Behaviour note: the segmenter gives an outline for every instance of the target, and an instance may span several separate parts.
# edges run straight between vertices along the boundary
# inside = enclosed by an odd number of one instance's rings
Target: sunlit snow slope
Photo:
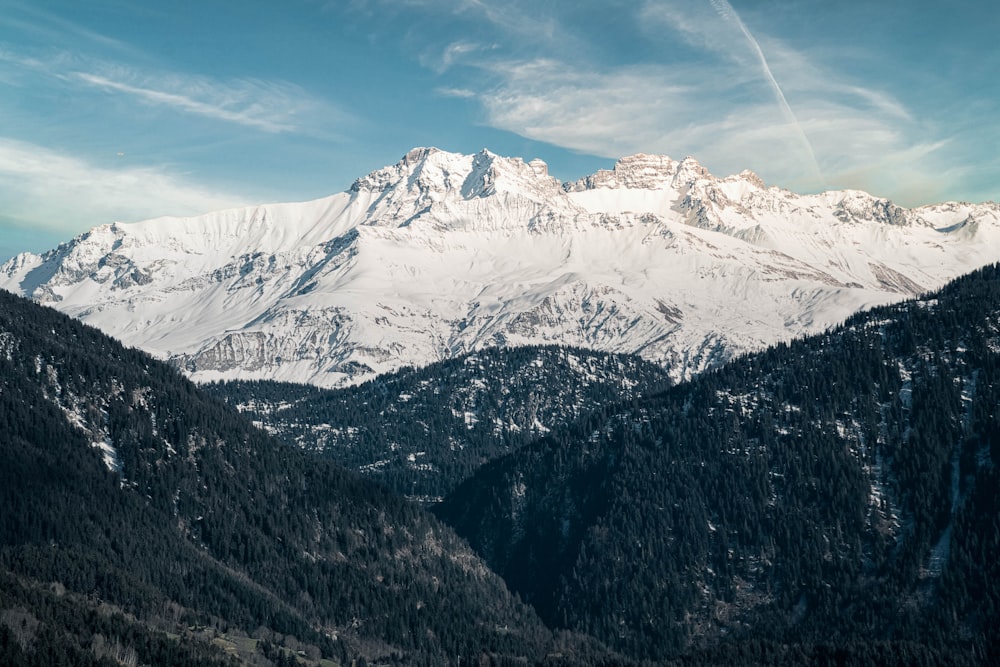
[[[433,149],[414,149],[398,163],[358,179],[349,191],[312,202],[249,207],[188,218],[162,218],[131,224],[103,225],[43,255],[22,254],[0,267],[0,286],[63,310],[131,344],[173,361],[197,380],[268,378],[337,386],[406,365],[420,365],[486,346],[556,343],[635,353],[667,365],[675,379],[687,377],[737,354],[828,327],[860,308],[910,297],[1000,257],[1000,205],[951,203],[908,210],[856,190],[803,196],[765,185],[750,171],[719,180],[690,158],[678,162],[662,156],[635,155],[578,182],[562,184],[548,175],[544,163],[481,153],[463,156]]]

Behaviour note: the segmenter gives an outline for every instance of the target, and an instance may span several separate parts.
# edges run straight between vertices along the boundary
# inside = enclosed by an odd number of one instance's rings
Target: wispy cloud
[[[47,11],[36,2],[27,3],[16,0],[5,0],[5,12],[0,13],[0,26],[6,26],[17,34],[30,35],[46,43],[57,44],[69,41],[78,42],[132,56],[140,55],[133,47],[121,41],[74,23]]]
[[[495,28],[508,34],[518,35],[521,39],[534,41],[539,40],[552,41],[566,39],[570,35],[563,30],[559,21],[553,14],[543,14],[544,6],[537,3],[531,3],[531,12],[526,11],[518,2],[496,2],[480,0],[452,0],[458,10],[471,15],[480,17]]]
[[[442,52],[426,53],[419,58],[422,65],[442,74],[450,68],[454,63],[459,61],[468,54],[478,51],[481,47],[477,44],[465,41],[458,41],[447,45]]]
[[[62,230],[71,235],[95,225],[109,222],[138,220],[163,215],[189,215],[248,203],[247,197],[198,184],[162,166],[135,166],[115,168],[97,165],[82,159],[30,143],[8,138],[0,138],[0,198],[4,203],[4,217],[39,229]]]
[[[901,102],[885,91],[852,80],[803,50],[796,50],[760,30],[752,31],[727,1],[715,0],[698,5],[649,1],[632,7],[635,38],[649,45],[654,56],[615,63],[593,57],[599,36],[573,33],[568,15],[561,22],[549,16],[531,30],[553,35],[552,43],[517,32],[532,19],[527,5],[504,2],[502,12],[476,0],[451,3],[489,23],[502,47],[486,49],[447,48],[436,62],[438,72],[464,67],[475,74],[439,89],[442,94],[479,100],[487,125],[583,153],[612,158],[635,152],[660,152],[678,156],[690,153],[719,174],[755,169],[769,182],[798,190],[816,190],[825,187],[858,187],[907,202],[930,198],[950,185],[936,165],[932,155],[942,147]],[[874,178],[879,168],[895,168],[898,181]],[[672,41],[685,47],[672,51],[659,46]]]
[[[765,55],[757,40],[732,6],[727,0],[711,0],[711,3],[721,18],[735,24],[745,38],[759,62],[761,71],[773,90],[778,103],[783,112],[786,119],[793,127],[797,136],[809,158],[809,162],[814,171],[819,183],[823,182],[822,171],[816,159],[814,150],[795,113],[792,109],[781,87],[773,73]]]
[[[734,105],[724,97],[743,94],[733,90],[704,87],[700,69],[653,66],[620,67],[607,71],[579,72],[559,61],[539,60],[529,63],[493,63],[491,71],[503,81],[497,88],[476,91],[490,125],[536,140],[551,143],[585,153],[613,158],[637,152],[661,152],[677,157],[692,155],[721,175],[755,168],[768,182],[797,190],[814,190],[823,186],[863,188],[908,204],[933,198],[952,184],[928,158],[942,143],[911,140],[901,122],[862,94],[846,100],[843,95],[807,97],[797,102],[798,126],[792,127],[780,109],[764,96]],[[823,167],[825,183],[818,181],[801,146],[800,133],[805,134]],[[886,177],[876,178],[880,169],[886,170]]]
[[[498,87],[479,92],[479,98],[486,110],[489,124],[537,140],[553,143],[591,154],[613,157],[633,152],[665,149],[663,138],[672,128],[663,122],[665,109],[676,108],[693,89],[681,74],[658,67],[642,66],[617,69],[609,73],[577,70],[558,60],[540,59],[527,62],[499,62],[490,64],[491,73],[503,81]]]
[[[166,106],[179,111],[246,126],[273,133],[292,132],[301,129],[296,121],[297,104],[308,97],[301,89],[288,84],[250,80],[244,80],[220,86],[200,77],[171,77],[161,82],[166,89],[159,89],[137,85],[86,72],[73,72],[72,76],[88,85],[133,96],[148,104]]]
[[[479,94],[472,90],[466,88],[444,87],[440,87],[436,89],[437,93],[446,97],[450,97],[462,99],[471,99],[478,98]]]
[[[0,63],[4,63],[8,79],[13,83],[19,76],[45,76],[58,85],[89,88],[122,95],[150,106],[202,117],[270,133],[295,133],[334,139],[338,128],[346,128],[357,124],[358,120],[351,114],[332,102],[315,96],[300,86],[286,81],[249,78],[225,80],[189,73],[153,71],[64,51],[43,56],[22,54],[0,45]]]
[[[368,0],[355,4],[359,7],[377,7],[379,12],[397,12],[403,10],[416,10],[440,16],[456,16],[487,24],[496,31],[500,31],[506,35],[516,35],[527,41],[532,41],[542,38],[552,39],[562,32],[560,24],[556,16],[551,13],[545,13],[545,5],[531,2],[527,11],[523,3],[515,1],[497,2],[486,0]]]

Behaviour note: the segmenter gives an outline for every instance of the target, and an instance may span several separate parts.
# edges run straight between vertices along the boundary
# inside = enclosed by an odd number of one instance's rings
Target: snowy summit
[[[405,365],[420,365],[488,346],[560,343],[617,352],[633,352],[665,365],[675,378],[685,378],[739,354],[831,326],[859,309],[910,297],[1000,258],[1000,205],[952,203],[906,209],[859,191],[837,191],[805,196],[766,185],[750,171],[719,179],[691,158],[639,155],[623,158],[613,167],[565,185],[549,175],[544,161],[501,157],[485,150],[471,156],[418,147],[396,163],[359,178],[347,192],[310,202],[256,206],[196,216],[100,226],[42,255],[21,254],[0,267],[0,286],[57,308],[176,365],[197,380],[267,378],[334,386],[353,383]]]

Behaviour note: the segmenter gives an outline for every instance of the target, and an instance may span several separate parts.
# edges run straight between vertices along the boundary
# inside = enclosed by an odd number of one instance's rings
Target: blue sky
[[[413,146],[430,145],[462,153],[487,148],[502,155],[543,158],[554,175],[567,181],[612,165],[615,158],[638,152],[692,155],[719,176],[751,168],[769,183],[804,193],[853,186],[910,206],[946,200],[1000,200],[1000,3],[989,1],[853,0],[707,0],[494,1],[476,0],[206,0],[157,3],[117,0],[0,0],[0,262],[22,250],[46,250],[99,223],[198,213],[234,205],[311,199],[347,189],[355,177],[397,160]]]

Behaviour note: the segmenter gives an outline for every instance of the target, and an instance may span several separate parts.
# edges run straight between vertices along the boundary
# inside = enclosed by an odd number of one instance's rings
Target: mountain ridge
[[[671,384],[663,368],[632,355],[613,355],[576,348],[527,346],[509,349],[492,348],[467,354],[417,369],[405,368],[352,387],[324,390],[307,385],[290,385],[263,381],[202,384],[207,393],[219,396],[288,444],[326,457],[415,501],[434,504],[482,465],[590,412],[657,391]]]
[[[801,196],[766,184],[750,172],[718,179],[694,160],[640,154],[619,160],[614,167],[566,184],[551,177],[543,161],[499,156],[485,150],[471,156],[418,147],[397,162],[357,179],[348,191],[309,202],[262,205],[190,217],[101,225],[43,255],[21,254],[0,267],[0,287],[56,307],[176,365],[198,381],[269,378],[334,387],[354,384],[405,365],[420,366],[486,347],[560,343],[616,353],[635,353],[665,366],[675,379],[684,379],[742,353],[834,325],[860,309],[913,296],[1000,257],[1000,204],[951,203],[908,209],[855,190]]]

